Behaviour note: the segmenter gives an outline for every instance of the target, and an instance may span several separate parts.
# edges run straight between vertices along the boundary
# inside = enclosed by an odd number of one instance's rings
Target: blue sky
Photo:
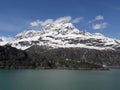
[[[61,17],[69,16],[73,18],[73,19],[78,18],[84,18],[77,23],[74,23],[75,26],[80,29],[87,29],[87,31],[94,33],[99,32],[97,33],[101,33],[109,37],[116,38],[120,39],[120,0],[0,0],[0,36],[14,36],[18,33],[23,31],[27,29],[35,29],[29,25],[31,24],[29,23],[36,21],[36,20],[43,21],[47,20],[48,19],[52,19],[54,20]],[[102,19],[97,19],[97,16],[101,18]]]

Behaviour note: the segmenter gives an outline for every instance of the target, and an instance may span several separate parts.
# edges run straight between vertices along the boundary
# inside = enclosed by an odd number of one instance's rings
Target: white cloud
[[[108,23],[104,22],[104,23],[99,24],[95,24],[91,27],[95,30],[103,29],[107,27]]]
[[[71,16],[67,16],[65,17],[61,17],[55,20],[54,23],[66,23],[71,21],[72,19],[72,17]]]
[[[37,21],[31,22],[30,25],[33,26],[38,26],[40,22],[38,19]]]
[[[104,20],[104,16],[100,15],[96,16],[93,20],[88,21],[89,25],[91,23],[93,23],[97,21]]]
[[[82,19],[83,21],[83,17],[78,17],[80,18],[74,18],[76,19],[72,20],[72,23],[79,23]]]
[[[67,16],[65,17],[61,17],[55,20],[51,19],[48,19],[44,21],[38,20],[35,21],[30,23],[30,26],[34,26],[32,27],[39,26],[45,26],[49,24],[53,24],[64,23],[70,23],[68,22],[74,23],[78,23],[84,18],[81,17],[73,19],[72,18],[71,16]]]
[[[48,19],[44,21],[38,21],[41,23],[38,23],[42,26],[46,26],[44,25],[50,24],[54,22],[53,19]]]
[[[104,17],[101,15],[97,15],[99,16],[96,16],[95,20],[104,20]]]
[[[38,25],[43,26],[44,26],[48,24],[53,23],[53,20],[52,19],[48,19],[44,21],[37,20],[33,22],[30,23],[31,26],[40,26]]]
[[[108,23],[106,22],[104,22],[104,16],[100,15],[97,16],[92,20],[87,23],[91,25],[89,26],[91,26],[93,30],[98,30],[102,29],[107,28]]]

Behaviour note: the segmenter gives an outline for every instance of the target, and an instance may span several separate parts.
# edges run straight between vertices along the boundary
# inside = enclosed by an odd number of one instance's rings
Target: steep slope
[[[51,47],[54,48],[61,48],[78,47],[82,48],[97,49],[101,50],[106,49],[114,49],[120,47],[120,41],[106,37],[104,35],[97,33],[92,34],[86,31],[81,31],[74,27],[71,23],[67,23],[63,24],[59,23],[61,24],[52,24],[45,26],[42,30],[38,31],[30,30],[32,31],[25,31],[17,35],[16,34],[15,40],[12,44],[13,47],[16,47],[22,49],[26,49],[34,45],[45,46]]]
[[[118,40],[113,39],[106,37],[103,35],[99,33],[94,33],[92,34],[86,31],[81,31],[76,28],[73,24],[69,23],[56,23],[58,24],[53,23],[55,24],[50,24],[44,27],[40,30],[30,30],[22,32],[17,35],[16,36],[12,41],[11,41],[6,42],[12,45],[12,46],[17,48],[20,49],[24,50],[34,45],[45,46],[49,47],[50,48],[64,48],[77,47],[82,48],[95,49],[99,50],[110,49],[116,49],[120,47],[120,41]],[[0,41],[0,45],[2,45],[7,44],[3,42],[5,41],[3,40],[4,41]]]

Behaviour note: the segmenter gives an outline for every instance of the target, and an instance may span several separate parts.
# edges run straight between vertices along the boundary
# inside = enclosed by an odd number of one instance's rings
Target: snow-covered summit
[[[23,50],[28,48],[34,45],[47,46],[53,48],[61,48],[78,47],[83,48],[96,49],[100,50],[107,49],[114,49],[120,47],[120,41],[118,40],[113,39],[106,37],[103,35],[99,33],[94,33],[92,34],[88,32],[85,30],[83,31],[76,28],[72,23],[67,23],[64,22],[60,23],[55,23],[49,24],[44,27],[40,30],[29,30],[22,32],[15,36],[15,38],[10,42],[6,42],[9,43],[14,47],[18,48],[19,49],[23,49]],[[2,38],[2,40],[0,39],[0,45],[2,45],[1,43],[5,41]]]

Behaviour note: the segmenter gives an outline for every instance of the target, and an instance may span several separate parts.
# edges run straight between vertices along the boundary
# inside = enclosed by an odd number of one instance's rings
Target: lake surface
[[[101,71],[88,71],[70,70],[0,70],[0,90],[120,90],[120,72],[119,70]]]

